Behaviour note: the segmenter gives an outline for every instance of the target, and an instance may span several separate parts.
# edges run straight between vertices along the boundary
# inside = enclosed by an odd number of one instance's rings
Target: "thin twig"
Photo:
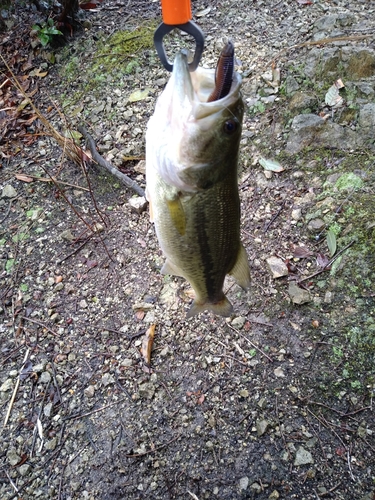
[[[310,279],[324,272],[329,269],[334,261],[345,251],[356,242],[356,240],[352,240],[352,241],[337,253],[324,267],[311,275],[308,276],[297,281],[298,284]]]
[[[180,439],[179,438],[181,434],[180,432],[178,435],[166,443],[165,443],[147,451],[137,454],[126,454],[125,457],[130,458],[136,458],[141,457],[148,454],[151,454],[167,446],[178,439]]]
[[[56,337],[59,337],[59,334],[58,334],[45,325],[45,324],[34,319],[28,318],[30,317],[23,316],[22,319],[36,324],[44,328],[48,331],[53,335]]]
[[[121,172],[108,162],[98,153],[96,149],[96,145],[94,140],[86,129],[81,125],[77,130],[86,138],[88,147],[92,155],[94,161],[100,166],[108,171],[113,175],[119,179],[125,186],[131,189],[136,192],[140,196],[145,196],[144,190],[134,181],[129,177]]]
[[[26,176],[38,181],[50,183],[48,182],[54,182],[58,184],[66,185],[66,186],[85,191],[89,191],[89,189],[82,186],[75,185],[70,183],[64,182],[55,178],[55,177],[48,178],[44,177],[41,177],[27,173]]]
[[[269,228],[280,214],[285,206],[286,202],[286,200],[284,200],[276,213],[277,214],[274,214],[270,220],[266,225],[264,229],[264,232],[267,232]]]
[[[230,325],[228,323],[229,328],[230,328],[245,339],[248,343],[258,351],[271,362],[273,362],[273,359],[271,358],[255,344],[252,342],[243,334],[241,332]]]
[[[99,412],[104,410],[117,404],[119,404],[126,400],[125,398],[124,398],[117,401],[111,403],[107,405],[101,407],[95,410],[90,411],[83,414],[77,414],[70,416],[68,416],[63,419],[64,421],[71,420],[77,420],[88,416]]]
[[[27,360],[29,355],[30,349],[28,348],[25,355],[20,371],[11,399],[9,405],[4,421],[2,430],[4,430],[8,422],[11,412],[20,383],[20,377],[25,364]]]

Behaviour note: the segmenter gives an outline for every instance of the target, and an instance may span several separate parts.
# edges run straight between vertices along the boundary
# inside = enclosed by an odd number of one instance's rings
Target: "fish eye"
[[[229,135],[233,134],[237,129],[238,124],[237,123],[234,119],[230,119],[226,121],[225,122],[223,128],[225,133]]]

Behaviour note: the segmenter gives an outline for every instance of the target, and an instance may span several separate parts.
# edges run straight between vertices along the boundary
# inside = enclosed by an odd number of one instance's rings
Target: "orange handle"
[[[192,16],[190,0],[161,0],[163,22],[168,25],[177,25],[184,24],[191,20]]]

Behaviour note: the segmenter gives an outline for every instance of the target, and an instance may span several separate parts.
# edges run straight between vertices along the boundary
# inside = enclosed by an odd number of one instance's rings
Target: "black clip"
[[[177,25],[169,25],[162,23],[159,25],[154,34],[154,44],[159,57],[164,67],[171,72],[173,71],[173,64],[169,62],[164,48],[163,41],[164,36],[176,28],[193,36],[196,43],[195,51],[193,61],[189,65],[189,71],[192,72],[197,68],[202,55],[204,47],[204,35],[202,31],[193,21],[189,21],[189,22]]]

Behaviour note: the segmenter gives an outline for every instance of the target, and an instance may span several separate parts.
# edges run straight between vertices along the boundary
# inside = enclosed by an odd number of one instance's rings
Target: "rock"
[[[263,489],[259,483],[255,482],[249,487],[257,493],[260,493],[262,490]]]
[[[92,385],[90,385],[84,389],[84,395],[88,398],[92,398],[94,395],[95,391],[95,387]]]
[[[111,384],[115,383],[115,381],[113,377],[110,373],[104,373],[101,380],[103,386],[106,387]]]
[[[40,382],[46,384],[50,382],[51,380],[51,376],[49,372],[45,371],[42,373],[41,374],[39,380]]]
[[[336,23],[337,19],[337,15],[327,15],[329,16],[324,16],[318,19],[314,24],[314,28],[318,31],[331,31],[334,27]]]
[[[46,417],[50,417],[52,413],[53,405],[53,404],[54,403],[50,402],[46,404],[43,409],[43,412]]]
[[[296,466],[304,465],[309,464],[313,464],[314,462],[312,455],[309,451],[305,450],[301,445],[297,450],[295,459],[294,464]]]
[[[276,367],[278,368],[274,369],[274,373],[276,377],[280,378],[285,377],[285,374],[282,368],[280,367]]]
[[[300,220],[302,215],[302,210],[299,208],[297,208],[292,210],[291,215],[292,219],[296,221]]]
[[[267,420],[263,419],[264,420],[258,420],[256,423],[257,436],[262,436],[267,430],[269,426],[269,422]]]
[[[283,260],[277,257],[273,256],[268,258],[267,257],[266,261],[271,272],[273,278],[277,278],[288,275],[288,269],[286,265]]]
[[[31,469],[31,465],[27,464],[22,464],[18,469],[19,472],[21,476],[27,476]]]
[[[280,498],[280,495],[278,491],[277,490],[273,490],[271,494],[270,494],[268,498],[270,499],[268,500],[276,500]]]
[[[141,174],[145,175],[146,171],[146,164],[145,160],[140,160],[134,167],[134,171]]]
[[[296,283],[292,282],[289,285],[288,289],[288,293],[291,299],[294,304],[301,304],[306,303],[311,301],[311,297],[309,291],[303,289],[297,286]]]
[[[327,122],[318,116],[311,114],[302,114],[296,116],[293,120],[286,148],[286,151],[293,154],[301,151],[306,147],[310,146],[333,147],[338,147],[338,145],[344,149],[354,149],[360,140],[355,132],[349,128],[340,126],[336,123],[331,122]]]
[[[321,219],[317,218],[318,219],[314,219],[310,220],[307,226],[307,228],[310,232],[317,233],[323,230],[325,226],[325,222]]]
[[[148,202],[147,201],[144,197],[133,197],[129,199],[129,204],[133,210],[139,214],[146,210]]]
[[[295,114],[300,114],[304,111],[308,110],[312,111],[318,106],[318,101],[316,97],[313,93],[309,92],[301,91],[297,91],[293,96],[288,105],[290,111]]]
[[[246,318],[242,316],[240,316],[238,317],[233,319],[232,324],[233,327],[240,329],[242,329],[246,321]]]
[[[0,387],[0,392],[6,392],[10,391],[13,387],[13,383],[12,379],[7,379]]]
[[[373,134],[375,126],[375,103],[368,103],[360,107],[358,122],[359,125],[364,132],[368,134]]]
[[[373,51],[362,49],[359,50],[353,49],[353,52],[348,62],[347,70],[347,74],[351,79],[362,78],[367,78],[375,75],[375,55]]]
[[[155,390],[155,386],[151,382],[147,382],[142,384],[139,386],[139,395],[144,398],[150,399],[154,396]]]
[[[242,389],[239,393],[240,397],[245,398],[247,398],[249,395],[249,391],[246,389]]]
[[[240,490],[246,490],[248,488],[249,482],[249,478],[247,476],[240,478]]]
[[[66,230],[59,234],[61,239],[71,242],[72,242],[75,238],[70,230]]]
[[[286,95],[293,95],[299,88],[300,87],[298,82],[297,81],[293,76],[289,75],[288,75],[285,80],[285,87]]]
[[[56,447],[58,443],[58,439],[59,438],[55,437],[45,443],[44,446],[45,449],[51,451],[53,451]]]
[[[302,114],[294,117],[291,128],[291,130],[286,148],[286,151],[290,153],[297,153],[312,142],[318,132],[323,128],[325,123],[323,119],[316,115],[312,114]]]
[[[5,185],[2,191],[2,197],[5,198],[13,198],[17,196],[17,192],[13,187],[12,185],[8,184],[9,185]]]
[[[21,457],[17,454],[16,449],[12,447],[8,450],[7,455],[8,462],[9,462],[11,466],[15,466],[16,465],[21,461]]]

